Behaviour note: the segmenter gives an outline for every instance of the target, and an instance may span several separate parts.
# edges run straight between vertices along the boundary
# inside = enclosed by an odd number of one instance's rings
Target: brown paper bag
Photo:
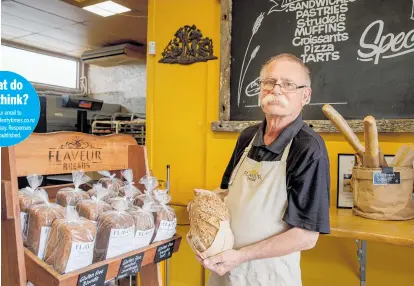
[[[208,249],[201,253],[199,252],[193,244],[189,233],[187,234],[186,239],[193,251],[203,259],[205,259],[220,253],[224,251],[232,249],[234,245],[234,237],[230,227],[230,221],[221,221],[219,229],[215,238],[212,244]]]
[[[354,215],[377,220],[405,220],[414,219],[414,203],[412,195],[413,191],[414,175],[414,170],[410,167],[397,167],[385,169],[377,168],[365,168],[356,166],[353,168],[352,181],[354,203],[353,210]]]

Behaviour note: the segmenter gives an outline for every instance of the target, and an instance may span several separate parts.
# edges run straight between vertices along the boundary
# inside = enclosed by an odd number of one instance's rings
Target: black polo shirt
[[[222,179],[221,186],[222,189],[227,189],[231,174],[241,157],[245,148],[249,145],[255,134],[257,133],[251,149],[248,154],[248,157],[256,161],[280,161],[285,148],[293,137],[287,161],[287,179],[288,205],[283,220],[288,224],[292,226],[318,232],[324,234],[330,233],[329,214],[330,186],[329,160],[325,144],[322,138],[305,123],[304,123],[301,115],[286,128],[282,132],[270,145],[266,146],[264,142],[264,136],[266,125],[266,119],[260,124],[249,127],[242,131],[237,141],[235,149],[229,162]]]

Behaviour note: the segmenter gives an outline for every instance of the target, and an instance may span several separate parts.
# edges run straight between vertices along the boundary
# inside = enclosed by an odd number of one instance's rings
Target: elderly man
[[[303,106],[310,102],[311,92],[309,70],[299,58],[289,54],[282,54],[269,60],[263,67],[260,74],[260,101],[265,118],[262,124],[246,128],[240,135],[233,154],[222,179],[221,188],[227,194],[225,201],[231,213],[231,228],[235,237],[235,250],[230,250],[204,260],[198,260],[212,272],[208,286],[301,286],[300,251],[314,248],[320,233],[325,234],[330,232],[329,217],[329,191],[330,187],[329,162],[326,147],[322,138],[302,121],[301,113]]]

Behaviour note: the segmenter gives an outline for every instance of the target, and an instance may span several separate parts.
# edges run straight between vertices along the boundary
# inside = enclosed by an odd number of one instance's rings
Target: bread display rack
[[[105,281],[117,278],[120,272],[120,266],[124,259],[138,254],[142,255],[142,263],[138,274],[141,285],[150,286],[160,286],[161,278],[157,264],[161,261],[170,258],[172,254],[178,251],[182,237],[176,234],[172,238],[151,244],[145,247],[105,260],[66,274],[61,275],[23,246],[21,231],[20,215],[17,178],[33,174],[43,175],[68,173],[74,170],[82,170],[89,172],[104,170],[117,171],[127,169],[133,169],[135,183],[140,189],[144,188],[137,181],[146,174],[144,147],[137,145],[136,141],[132,136],[120,134],[116,135],[98,136],[75,132],[56,132],[52,133],[33,134],[21,143],[11,147],[2,148],[1,172],[2,176],[2,285],[26,285],[28,280],[37,286],[49,285],[58,286],[72,286],[83,285],[80,278],[97,271],[106,271]],[[60,185],[43,187],[47,192],[51,201],[55,199],[57,191],[65,186]],[[165,255],[164,249],[169,249]],[[87,285],[101,285],[92,283]]]
[[[145,145],[145,141],[146,129],[145,127],[146,121],[144,116],[134,113],[116,113],[111,116],[104,116],[97,114],[92,116],[91,120],[91,124],[92,134],[97,135],[120,134],[128,134],[134,137],[139,145]]]

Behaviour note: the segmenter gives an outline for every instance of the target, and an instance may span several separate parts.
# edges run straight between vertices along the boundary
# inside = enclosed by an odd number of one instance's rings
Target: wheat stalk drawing
[[[238,106],[240,106],[240,103],[241,93],[244,77],[246,73],[248,66],[253,58],[255,57],[260,47],[261,46],[257,46],[253,51],[250,57],[250,59],[245,71],[243,72],[245,62],[247,54],[248,51],[252,40],[254,36],[257,32],[260,27],[264,17],[264,13],[262,12],[257,18],[254,24],[252,29],[252,33],[247,46],[244,57],[240,74],[238,88]]]
[[[412,7],[411,20],[414,20],[414,0],[411,1],[413,2]]]
[[[251,62],[256,56],[260,48],[260,45],[258,45],[252,52],[250,56],[250,58],[243,75],[242,78],[241,83],[243,84],[245,76],[247,72],[249,66]],[[239,87],[242,88],[242,87],[243,86]]]

